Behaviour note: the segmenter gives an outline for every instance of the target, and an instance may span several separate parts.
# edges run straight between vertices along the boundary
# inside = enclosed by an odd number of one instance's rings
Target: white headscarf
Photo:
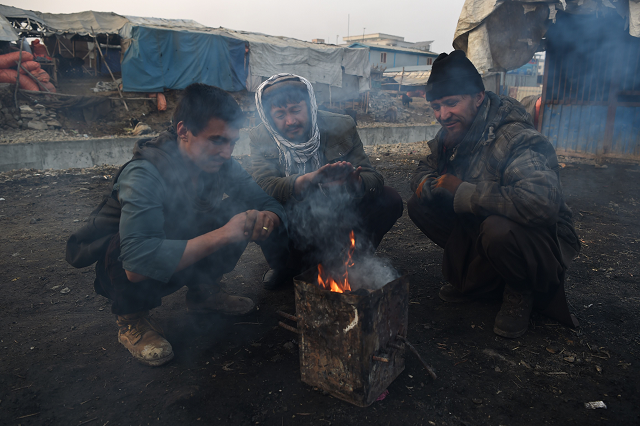
[[[320,134],[317,122],[317,104],[313,88],[311,84],[307,79],[293,74],[285,73],[281,73],[271,77],[260,85],[257,90],[255,96],[257,109],[260,117],[263,123],[276,142],[279,152],[279,160],[281,164],[284,164],[286,176],[297,173],[303,174],[314,171],[320,168],[319,150],[320,144]],[[291,142],[284,137],[275,129],[271,126],[271,122],[267,116],[262,103],[262,95],[264,88],[282,77],[294,77],[298,79],[306,85],[309,97],[309,110],[311,121],[311,137],[307,142],[301,143]],[[297,165],[297,171],[292,170],[294,161]]]

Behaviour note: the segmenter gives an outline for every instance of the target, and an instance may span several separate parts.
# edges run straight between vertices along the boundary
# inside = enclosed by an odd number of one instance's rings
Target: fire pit
[[[293,279],[295,286],[296,317],[282,313],[286,317],[297,322],[297,329],[283,324],[286,328],[299,334],[301,378],[303,382],[326,391],[338,398],[362,407],[370,405],[405,368],[404,346],[401,337],[406,337],[408,318],[408,279],[406,275],[392,281],[375,291],[362,289],[355,292],[339,293],[323,289],[318,283],[318,273],[316,269],[312,269]]]

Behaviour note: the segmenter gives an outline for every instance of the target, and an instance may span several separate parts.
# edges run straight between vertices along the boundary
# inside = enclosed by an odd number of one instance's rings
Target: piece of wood
[[[114,82],[116,82],[116,80],[103,54],[96,36],[93,31],[93,28],[91,28],[92,32],[92,37],[94,38],[98,52],[99,52]],[[129,109],[127,105],[123,95],[120,89],[119,85],[117,85],[118,92],[121,99],[126,110],[129,111]]]
[[[20,74],[19,69],[18,70],[14,95],[14,100],[16,109],[19,109],[18,101],[18,97],[17,96],[19,88]],[[21,64],[23,47],[24,38],[23,37],[20,41],[19,57],[18,64],[18,68],[20,68]]]
[[[18,63],[18,67],[25,71],[39,86],[48,92],[50,93],[52,92],[28,70],[22,65]],[[18,74],[20,74],[19,71]]]

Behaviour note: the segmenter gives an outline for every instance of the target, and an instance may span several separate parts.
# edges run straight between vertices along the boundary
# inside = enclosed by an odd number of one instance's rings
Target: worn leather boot
[[[503,337],[510,338],[516,338],[521,336],[527,331],[531,312],[533,305],[533,293],[530,291],[518,291],[506,285],[503,295],[503,303],[494,323],[494,333]]]
[[[118,337],[119,342],[128,349],[135,359],[149,366],[159,366],[164,364],[173,359],[174,355],[171,345],[164,337],[162,329],[150,319],[148,310],[139,313],[117,316],[117,324],[119,328]]]
[[[232,316],[244,315],[252,312],[255,308],[255,304],[250,298],[239,296],[234,296],[227,293],[223,290],[215,291],[218,289],[208,290],[199,290],[189,289],[186,296],[186,303],[188,311],[195,314],[209,314],[214,313]]]

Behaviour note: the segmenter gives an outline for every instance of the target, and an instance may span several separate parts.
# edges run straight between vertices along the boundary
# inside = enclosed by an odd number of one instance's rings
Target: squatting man
[[[317,265],[323,258],[322,251],[335,252],[326,248],[332,244],[326,240],[334,235],[348,237],[350,229],[355,230],[357,240],[366,248],[375,249],[403,212],[403,201],[395,190],[384,185],[384,178],[373,167],[365,153],[353,119],[349,116],[318,110],[313,86],[304,77],[284,73],[270,77],[256,91],[256,104],[262,123],[250,132],[254,179],[265,191],[285,207],[289,223],[289,240],[284,245],[280,239],[263,244],[262,249],[270,267],[263,277],[264,286],[270,290],[291,281],[292,277],[309,267]]]
[[[531,311],[536,306],[548,315],[570,326],[577,325],[569,314],[564,291],[564,278],[568,263],[579,252],[580,244],[572,223],[572,214],[564,200],[559,177],[559,166],[554,149],[548,140],[534,129],[531,118],[522,105],[513,99],[485,91],[481,76],[462,51],[455,51],[450,54],[442,53],[434,62],[426,89],[426,95],[442,128],[429,144],[431,154],[420,162],[411,183],[414,194],[408,202],[409,216],[428,238],[444,249],[442,272],[448,283],[440,288],[439,297],[446,302],[460,303],[479,298],[502,297],[502,306],[495,320],[494,333],[509,338],[517,338],[527,331]]]
[[[122,167],[115,178],[112,193],[94,212],[89,224],[70,237],[67,246],[67,261],[77,267],[88,266],[97,261],[95,286],[96,292],[112,300],[112,312],[117,315],[118,340],[139,361],[150,366],[160,366],[173,358],[173,350],[162,331],[149,317],[149,311],[161,305],[161,298],[175,292],[184,286],[188,287],[186,302],[188,310],[197,313],[245,314],[253,310],[255,304],[248,298],[230,295],[220,288],[220,277],[233,270],[250,240],[260,244],[273,240],[286,239],[285,215],[282,206],[264,192],[231,156],[245,115],[230,94],[218,88],[201,84],[192,84],[185,89],[173,115],[172,127],[152,139],[142,139],[135,143],[133,159]]]

